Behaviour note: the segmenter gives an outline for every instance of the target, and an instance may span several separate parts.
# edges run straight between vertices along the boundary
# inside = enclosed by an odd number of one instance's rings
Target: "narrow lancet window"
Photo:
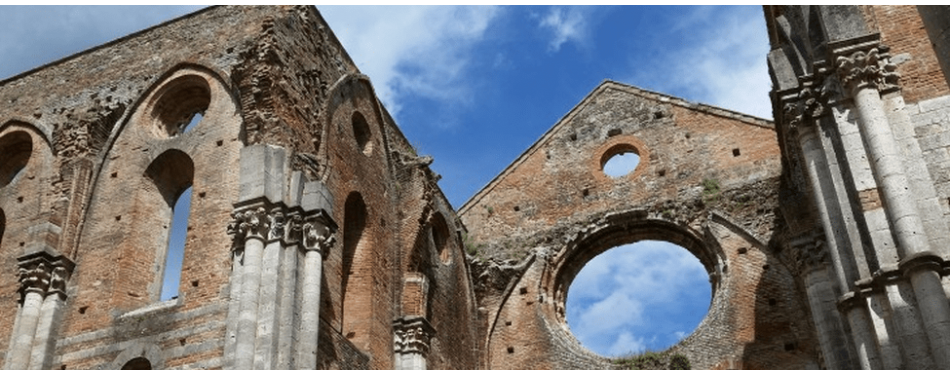
[[[166,257],[165,262],[161,296],[162,301],[173,299],[178,297],[179,288],[185,245],[187,238],[187,234],[192,192],[192,188],[188,187],[178,197],[173,208],[173,216],[170,231]]]

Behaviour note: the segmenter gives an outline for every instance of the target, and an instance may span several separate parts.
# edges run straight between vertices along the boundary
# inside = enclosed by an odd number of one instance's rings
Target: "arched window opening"
[[[373,288],[372,275],[372,239],[367,230],[367,225],[369,221],[367,209],[361,195],[354,192],[349,195],[345,204],[343,235],[343,248],[341,293],[342,297],[342,328],[341,333],[361,349],[368,350],[369,338],[367,332],[371,325],[372,311],[371,297]]]
[[[440,213],[436,213],[432,219],[431,230],[432,238],[435,250],[438,252],[440,260],[444,265],[451,261],[450,241],[449,240],[450,237],[448,227],[444,218]]]
[[[601,157],[601,166],[604,173],[612,178],[616,178],[624,176],[634,171],[639,164],[640,158],[636,149],[631,145],[622,144],[611,148]]]
[[[23,131],[15,131],[0,138],[0,155],[3,155],[0,159],[0,187],[3,187],[14,181],[23,171],[29,162],[33,149],[32,139],[30,135]]]
[[[173,137],[184,133],[195,127],[203,117],[211,102],[211,92],[209,84],[203,77],[188,75],[177,78],[166,84],[156,95],[157,99],[151,111],[151,115],[153,119],[153,132],[160,137]]]
[[[120,370],[152,370],[152,366],[149,360],[143,357],[137,357],[127,362]]]
[[[352,119],[352,127],[354,135],[358,148],[363,154],[368,156],[372,153],[374,145],[371,139],[372,132],[364,116],[359,112],[354,112]]]
[[[589,261],[574,278],[570,286],[566,304],[567,321],[572,333],[585,347],[603,356],[614,357],[650,351],[662,351],[681,341],[695,330],[708,312],[712,296],[708,273],[699,259],[682,247],[665,241],[640,241],[630,244],[611,248]]]
[[[151,192],[142,191],[148,198],[139,200],[143,210],[153,210],[149,220],[154,220],[151,228],[157,228],[150,243],[163,245],[156,252],[154,257],[156,274],[150,292],[152,300],[166,301],[177,297],[182,265],[187,239],[189,216],[191,209],[192,187],[194,175],[194,166],[190,156],[179,150],[171,149],[158,156],[147,169],[145,175],[154,185],[150,188]]]
[[[167,301],[178,297],[180,280],[185,246],[187,238],[188,223],[190,214],[192,191],[190,185],[185,191],[180,194],[173,207],[173,214],[164,268],[164,272],[161,293],[161,301]]]

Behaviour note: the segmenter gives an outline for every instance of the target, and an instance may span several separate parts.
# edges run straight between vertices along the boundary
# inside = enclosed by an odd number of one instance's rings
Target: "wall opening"
[[[694,331],[708,312],[712,296],[708,273],[702,263],[688,250],[671,242],[646,240],[611,248],[587,262],[573,280],[566,298],[567,321],[572,333],[586,348],[602,356],[614,357],[651,351],[662,351],[677,343]]]
[[[0,159],[0,187],[3,187],[14,181],[25,169],[30,159],[33,149],[32,139],[30,135],[23,131],[14,131],[0,138],[0,155],[2,155],[2,159]]]
[[[179,288],[185,247],[187,236],[192,194],[192,188],[189,186],[186,190],[181,193],[177,199],[172,209],[172,220],[169,233],[169,239],[166,253],[160,301],[165,301],[177,298],[179,294]]]
[[[355,191],[348,196],[345,204],[343,234],[342,275],[341,286],[342,301],[341,308],[342,329],[341,333],[360,349],[367,350],[369,342],[368,332],[372,317],[372,291],[373,287],[372,276],[372,239],[367,230],[369,222],[367,209],[361,195]]]
[[[450,238],[448,227],[444,218],[440,213],[436,213],[432,219],[431,230],[434,247],[439,255],[440,261],[444,264],[448,264],[451,260],[451,252],[449,244],[450,244],[449,238]]]
[[[358,149],[365,155],[370,155],[373,150],[373,143],[371,140],[372,133],[368,124],[364,116],[359,112],[354,112],[352,119],[352,126],[354,137],[356,141]]]
[[[137,357],[127,362],[120,370],[152,370],[152,366],[149,360],[143,357]]]
[[[602,171],[608,176],[614,178],[618,178],[629,174],[633,172],[639,164],[640,160],[640,156],[635,147],[628,144],[618,144],[610,149],[602,155],[601,160]]]
[[[153,119],[153,132],[160,137],[173,137],[184,133],[195,127],[202,118],[211,101],[210,87],[207,81],[202,77],[193,75],[187,75],[175,79],[168,83],[155,95],[157,99],[151,110],[151,115]]]
[[[4,236],[5,228],[5,215],[2,209],[0,209],[0,250],[2,250],[3,236]],[[3,252],[1,251],[0,251],[1,254]]]
[[[136,237],[145,245],[155,249],[154,255],[142,254],[141,256],[153,257],[155,274],[151,279],[148,292],[150,301],[166,301],[178,296],[181,268],[187,241],[188,225],[191,203],[194,174],[194,164],[190,157],[182,151],[175,149],[170,149],[157,157],[145,171],[145,175],[151,182],[142,189],[137,205],[151,212],[146,216],[133,216],[134,224],[146,232]],[[140,278],[145,275],[128,275],[132,278]]]

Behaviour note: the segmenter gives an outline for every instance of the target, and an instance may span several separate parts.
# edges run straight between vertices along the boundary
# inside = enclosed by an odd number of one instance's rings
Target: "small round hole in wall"
[[[626,144],[620,144],[609,149],[601,158],[601,166],[604,173],[613,178],[618,178],[629,174],[634,171],[640,162],[640,158],[639,154],[634,146]]]

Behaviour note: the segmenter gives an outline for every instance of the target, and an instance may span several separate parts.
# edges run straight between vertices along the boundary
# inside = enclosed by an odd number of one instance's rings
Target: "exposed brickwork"
[[[695,368],[804,368],[816,366],[812,328],[795,319],[806,312],[803,299],[786,267],[767,245],[777,234],[775,212],[778,208],[779,152],[771,125],[764,121],[690,103],[607,81],[557,124],[513,164],[460,210],[469,230],[480,282],[479,302],[488,309],[486,361],[492,369],[613,368],[611,362],[582,348],[566,329],[564,321],[564,299],[571,280],[590,259],[609,248],[645,239],[662,240],[680,244],[695,254],[708,269],[716,291],[709,314],[694,334],[673,348],[688,357]],[[628,175],[612,179],[601,171],[604,159],[619,149],[635,151],[640,157],[639,165]],[[528,267],[522,276],[508,275],[491,263],[506,259],[510,265],[523,259],[530,264],[508,268]],[[785,343],[799,345],[786,351]],[[490,256],[496,261],[478,261]]]
[[[71,279],[52,368],[119,368],[115,361],[140,344],[161,354],[144,358],[163,368],[223,368],[232,242],[226,229],[239,191],[241,148],[260,143],[284,147],[293,169],[327,185],[335,208],[331,214],[343,232],[323,263],[323,284],[318,368],[393,368],[392,321],[407,313],[425,313],[439,332],[431,351],[430,368],[477,368],[475,330],[468,324],[475,309],[456,217],[427,166],[412,162],[412,149],[320,16],[312,7],[221,7],[204,10],[4,81],[0,93],[6,104],[0,111],[0,138],[16,146],[4,148],[5,155],[28,155],[25,169],[0,189],[4,220],[0,266],[15,270],[16,257],[45,246],[66,254],[80,264]],[[168,302],[157,301],[173,203],[183,189],[192,186],[192,202],[178,299]],[[402,311],[403,257],[416,246],[432,257],[426,270],[428,281],[428,311]],[[0,305],[7,312],[18,311],[17,277],[4,270],[0,279]],[[353,194],[359,195],[365,208],[356,246],[349,246],[351,220],[345,202]],[[17,313],[0,314],[0,334],[5,352]],[[442,220],[438,250],[429,230],[433,212]],[[196,112],[204,116],[195,129],[182,133],[180,124]],[[353,127],[355,116],[361,116],[365,128]],[[87,67],[95,66],[97,74],[87,74]],[[350,263],[344,276],[344,257]]]
[[[883,43],[890,47],[894,62],[898,65],[898,71],[901,75],[901,82],[902,90],[905,101],[912,103],[950,94],[950,88],[947,84],[933,48],[928,42],[929,38],[916,6],[878,6],[870,7],[880,32]]]
[[[950,92],[917,8],[905,6],[791,6],[765,8],[773,50],[769,55],[778,124],[609,81],[604,82],[456,213],[438,187],[429,157],[419,156],[377,98],[368,77],[363,77],[314,7],[212,7],[0,82],[0,273],[0,369],[24,360],[10,353],[50,352],[28,360],[33,368],[116,369],[129,365],[166,369],[233,369],[235,352],[258,367],[291,368],[290,356],[319,369],[391,369],[398,366],[442,369],[616,369],[618,365],[583,348],[566,328],[565,300],[571,282],[589,260],[612,247],[642,240],[664,240],[686,247],[706,267],[714,294],[709,311],[697,330],[670,349],[701,369],[935,368],[950,345],[922,343],[943,325],[924,326],[945,303],[947,218],[950,212]],[[177,299],[158,301],[173,204],[186,187],[192,187],[192,203]],[[845,94],[830,62],[783,63],[784,53],[829,39],[837,42],[809,49],[795,59],[843,58],[848,80],[873,79],[882,96]],[[865,333],[911,329],[900,339],[931,350],[914,351],[886,341],[884,358],[868,358]],[[921,231],[894,231],[894,199],[912,191]],[[308,198],[323,230],[300,235],[299,221],[279,221],[273,212],[301,210]],[[612,179],[603,172],[604,162],[622,152],[636,152],[641,162],[630,174]],[[317,283],[297,284],[298,278],[320,272],[319,314],[294,298],[314,295]],[[909,176],[899,190],[873,175],[882,165]],[[889,127],[897,145],[870,144],[865,133]],[[259,270],[251,270],[249,250],[263,236],[267,241]],[[240,307],[260,296],[256,320],[245,317]],[[927,242],[935,250],[907,256],[896,251]],[[238,221],[256,203],[275,210]],[[34,259],[59,259],[55,269],[41,269]],[[188,132],[182,126],[197,113],[203,120]],[[899,156],[884,163],[868,153]],[[235,350],[238,333],[250,349]],[[890,64],[902,75],[898,84],[889,73]],[[877,47],[881,61],[865,57]],[[253,234],[228,224],[256,227]],[[938,22],[943,9],[929,8]],[[864,311],[865,297],[877,303]]]

